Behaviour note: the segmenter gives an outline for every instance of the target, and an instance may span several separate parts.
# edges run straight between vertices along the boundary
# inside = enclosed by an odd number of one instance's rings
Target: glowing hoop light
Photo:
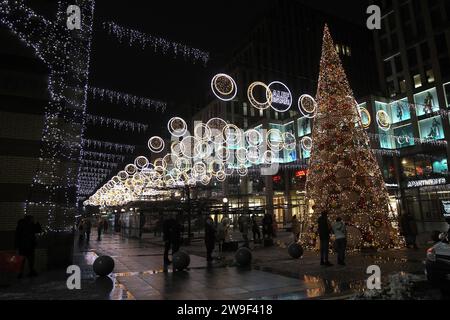
[[[313,142],[311,138],[307,136],[306,136],[301,139],[301,148],[305,151],[310,152],[312,149]]]
[[[307,94],[304,94],[299,97],[298,104],[298,106],[300,113],[304,116],[308,118],[313,118],[316,116],[317,104],[317,103],[313,97]],[[311,101],[310,105],[305,105],[304,101],[305,99],[309,99]]]
[[[216,158],[224,162],[228,161],[231,155],[230,150],[223,146],[219,146],[215,151],[215,154]]]
[[[184,136],[187,131],[187,125],[185,121],[182,118],[178,117],[172,117],[168,122],[167,127],[170,134],[175,137],[180,137]]]
[[[212,134],[211,135],[211,130],[205,123],[201,122],[194,126],[194,137],[195,137],[201,140],[206,141],[211,140]]]
[[[272,103],[272,93],[269,88],[265,83],[261,82],[254,82],[248,86],[247,95],[249,101],[252,106],[258,109],[263,110],[264,110],[270,107]],[[257,100],[254,96],[254,89],[258,86],[260,86],[264,88],[266,101],[262,102],[257,101]]]
[[[242,165],[240,167],[239,165],[238,171],[237,169],[239,176],[241,176],[242,177],[247,175],[248,173],[248,168],[246,166]]]
[[[216,180],[220,182],[226,181],[225,180],[227,175],[226,175],[225,171],[222,170],[222,171],[217,172],[216,176]]]
[[[148,142],[148,148],[154,153],[159,153],[163,151],[165,146],[165,142],[164,141],[161,137],[157,136],[154,136],[150,138]]]
[[[140,169],[146,168],[149,164],[149,160],[144,156],[139,156],[135,159],[134,164],[135,166]]]
[[[133,176],[137,171],[137,167],[133,164],[130,164],[126,165],[124,169],[129,176]]]
[[[223,101],[231,101],[236,97],[237,93],[237,86],[235,80],[227,74],[220,73],[214,76],[211,81],[211,89],[214,95],[219,99]]]
[[[183,156],[191,159],[194,157],[195,149],[196,144],[201,142],[201,140],[193,136],[186,136],[181,140],[180,145],[181,152]]]
[[[240,144],[242,137],[242,132],[236,125],[232,124],[227,124],[223,129],[223,135],[225,139],[225,142],[231,146],[235,146]]]
[[[267,143],[270,149],[274,150],[275,151],[281,151],[283,148],[283,144],[281,131],[278,129],[271,129],[267,131],[266,136]],[[274,142],[272,140],[272,135],[274,136],[278,136],[280,141]]]
[[[267,86],[269,91],[271,92],[272,96],[271,106],[274,110],[282,113],[287,111],[291,108],[292,104],[292,96],[291,92],[287,86],[283,83],[279,81],[273,81]],[[288,91],[273,90],[272,92],[271,87],[277,85],[279,85],[285,88]],[[283,105],[286,107],[282,109],[274,107],[274,104],[279,105]]]
[[[391,126],[391,120],[389,116],[386,111],[382,110],[379,110],[376,115],[377,124],[381,130],[386,131],[390,130]]]
[[[260,151],[258,147],[254,146],[248,146],[246,150],[246,160],[251,163],[254,164],[258,164],[260,160]]]
[[[219,144],[223,142],[224,138],[223,137],[223,130],[227,123],[226,121],[220,118],[210,118],[206,123],[206,124],[209,128],[211,132],[211,136],[214,141],[214,142]]]
[[[127,172],[124,170],[120,171],[119,171],[117,175],[121,181],[123,181],[127,180],[129,176]]]
[[[366,108],[362,107],[359,107],[359,113],[361,121],[361,123],[364,129],[366,129],[370,127],[371,121],[371,117],[369,112]],[[365,123],[363,120],[363,113],[366,116],[367,120]]]
[[[263,139],[262,135],[259,131],[254,129],[250,129],[245,132],[244,135],[249,145],[254,146],[258,146],[262,143]]]
[[[266,150],[263,154],[263,160],[265,164],[272,164],[275,158],[275,156],[274,152],[270,150]]]

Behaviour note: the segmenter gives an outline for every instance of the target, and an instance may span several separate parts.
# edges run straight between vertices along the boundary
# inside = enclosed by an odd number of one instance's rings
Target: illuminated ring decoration
[[[128,177],[129,176],[127,172],[123,170],[121,171],[119,171],[117,175],[121,181],[125,181]]]
[[[211,131],[210,129],[205,123],[201,122],[194,126],[194,137],[203,141],[207,141],[211,140]],[[199,130],[200,128],[200,132],[198,132]]]
[[[247,150],[243,147],[239,147],[239,148],[235,150],[236,159],[241,163],[245,163],[247,155],[246,157]]]
[[[227,124],[228,123],[224,120],[216,117],[217,118],[212,118],[207,121],[206,124],[209,127],[212,134],[212,137],[215,143],[218,143],[223,142],[224,138],[223,137],[223,129]],[[218,134],[214,135],[213,132],[214,131],[218,132]]]
[[[312,146],[313,142],[311,138],[307,136],[306,136],[302,138],[300,144],[301,144],[301,148],[305,151],[310,152],[312,150]]]
[[[254,129],[250,129],[245,132],[244,135],[249,145],[254,146],[258,146],[262,143],[263,139],[262,135],[259,131]]]
[[[236,125],[232,124],[227,124],[223,129],[223,134],[226,143],[232,146],[234,146],[238,145],[241,141],[242,137],[242,133],[241,131]],[[231,130],[235,131],[233,132],[235,133],[231,133]],[[234,139],[230,139],[230,138],[230,137]]]
[[[296,146],[296,139],[294,135],[292,133],[288,132],[284,132],[282,135],[283,146],[286,150],[290,151],[295,150]],[[289,140],[292,142],[287,142],[285,141]]]
[[[216,176],[216,180],[220,182],[222,182],[226,180],[226,176],[228,175],[226,175],[224,170],[220,170],[222,171],[217,172]]]
[[[282,134],[280,130],[278,129],[271,129],[267,131],[266,136],[267,144],[269,147],[271,149],[275,151],[281,151],[283,148]],[[274,135],[278,135],[280,139],[280,141],[275,143],[271,141],[271,136]]]
[[[190,159],[181,157],[180,157],[176,160],[175,165],[175,167],[180,170],[186,172],[190,170],[191,168],[191,163]]]
[[[242,177],[247,175],[248,174],[248,170],[247,167],[241,165],[237,170],[239,175],[240,176]]]
[[[271,150],[266,150],[263,154],[263,160],[265,164],[272,164],[275,158],[275,155],[273,151]]]
[[[163,171],[165,171],[167,167],[167,163],[165,162],[163,158],[159,158],[155,159],[153,164],[155,169],[155,170],[160,171],[162,167]]]
[[[224,166],[223,162],[216,160],[214,160],[210,162],[208,166],[208,172],[210,172],[213,176],[217,176],[218,172],[223,171],[224,167]],[[214,167],[216,166],[214,165],[218,165],[218,169]]]
[[[146,168],[149,164],[149,160],[144,156],[139,156],[135,159],[134,164],[135,166],[140,169]]]
[[[182,118],[178,117],[172,117],[168,122],[167,127],[170,134],[175,137],[180,137],[184,136],[187,131],[187,125],[185,121]],[[182,128],[174,127],[174,124],[180,124]]]
[[[126,165],[124,170],[125,170],[128,175],[133,176],[137,171],[137,167],[133,164],[129,164],[127,165]]]
[[[206,164],[202,162],[197,162],[193,164],[192,170],[194,174],[200,176],[206,173],[207,171]]]
[[[215,158],[223,162],[227,162],[230,159],[231,153],[228,148],[227,148],[224,146],[218,146],[215,151]]]
[[[381,130],[386,131],[390,130],[391,126],[391,120],[389,116],[386,111],[382,110],[379,110],[376,115],[376,118],[378,126]]]
[[[269,88],[265,83],[261,82],[254,82],[248,86],[247,95],[249,101],[252,106],[258,109],[263,110],[264,110],[270,107],[272,102],[272,93]],[[260,102],[255,99],[253,92],[255,87],[258,87],[256,86],[260,86],[264,88],[266,93],[266,101],[264,102]]]
[[[165,165],[166,170],[168,166],[171,165],[172,167],[175,166],[176,161],[178,158],[178,156],[174,154],[170,153],[167,153],[162,159],[162,160]]]
[[[180,141],[173,141],[171,144],[171,148],[170,146],[171,152],[173,154],[179,156],[183,155],[183,146]]]
[[[369,128],[371,123],[371,116],[369,112],[366,108],[362,107],[359,107],[359,110],[360,120],[363,127],[365,129]],[[363,122],[362,114],[365,114],[368,120],[365,124],[365,122]]]
[[[283,83],[279,81],[273,81],[267,86],[269,91],[272,93],[271,106],[275,111],[283,113],[287,111],[291,108],[292,104],[293,101],[291,92],[287,86]],[[275,101],[278,97],[274,95],[272,91],[270,90],[271,86],[276,85],[274,84],[278,84],[282,86],[287,90],[288,94],[288,105],[286,109],[278,109],[273,106],[274,103],[280,104],[282,103],[278,103]]]
[[[226,74],[221,73],[214,76],[211,81],[211,89],[214,95],[219,99],[223,101],[230,101],[234,99],[236,97],[237,93],[237,86],[235,81],[233,78]],[[218,81],[220,80],[229,82],[228,83],[230,88],[228,90],[220,88]]]
[[[254,164],[258,164],[260,161],[261,157],[259,148],[256,146],[250,146],[246,148],[246,160],[251,163]]]
[[[195,158],[206,158],[212,155],[213,153],[213,147],[211,142],[209,141],[202,141],[200,142],[195,144]]]
[[[193,136],[187,136],[182,139],[180,143],[181,151],[183,156],[190,159],[194,158],[195,154],[195,146],[196,144],[201,142],[201,140]]]
[[[204,175],[200,178],[200,182],[204,185],[208,185],[210,183],[211,179],[211,177],[207,175]]]
[[[317,103],[314,98],[310,95],[306,94],[304,94],[300,96],[298,102],[298,106],[300,113],[304,116],[308,118],[314,118],[316,115],[317,107]],[[311,100],[312,102],[313,108],[309,109],[305,108],[304,101],[306,98]]]
[[[148,142],[148,147],[150,150],[151,151],[155,153],[159,153],[163,151],[165,146],[165,142],[164,141],[161,137],[157,136],[154,136],[150,138]]]

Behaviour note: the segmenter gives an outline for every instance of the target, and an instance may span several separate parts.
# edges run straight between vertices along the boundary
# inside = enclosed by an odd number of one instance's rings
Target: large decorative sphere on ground
[[[292,242],[288,247],[288,252],[291,257],[295,259],[296,259],[300,258],[303,254],[303,249],[301,245],[295,242]]]
[[[243,267],[250,265],[252,259],[252,255],[251,251],[248,248],[242,247],[239,249],[238,249],[235,255],[235,259],[238,264]]]
[[[114,267],[114,260],[109,256],[100,256],[95,260],[93,265],[93,269],[96,274],[100,276],[106,276],[110,274],[113,271]]]
[[[180,271],[187,268],[189,266],[190,262],[190,258],[189,254],[183,251],[179,251],[172,255],[172,261],[174,269]]]

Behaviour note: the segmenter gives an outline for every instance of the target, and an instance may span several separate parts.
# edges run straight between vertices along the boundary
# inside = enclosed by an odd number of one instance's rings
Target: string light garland
[[[151,110],[154,108],[159,109],[164,112],[168,103],[144,97],[137,96],[130,94],[103,88],[93,87],[89,87],[89,92],[94,99],[106,100],[111,103],[120,104],[124,103],[127,106],[131,105],[136,108],[136,107],[145,108]]]
[[[176,42],[172,41],[136,30],[124,27],[112,21],[103,22],[102,26],[110,35],[115,37],[121,44],[126,38],[129,46],[139,45],[143,50],[152,46],[155,52],[161,51],[164,54],[172,53],[175,57],[182,56],[185,60],[189,59],[195,63],[198,62],[202,62],[205,67],[210,58],[210,53]]]
[[[81,143],[83,147],[102,149],[112,150],[114,149],[115,151],[133,153],[135,149],[135,145],[122,144],[104,141],[95,140],[89,139],[83,139],[82,138]]]
[[[45,63],[49,71],[48,91],[50,99],[44,109],[44,120],[39,161],[39,165],[31,184],[30,195],[24,206],[25,214],[33,212],[36,205],[47,207],[47,223],[44,227],[50,231],[69,231],[76,208],[72,193],[77,190],[78,176],[78,170],[75,164],[80,158],[81,145],[77,142],[83,134],[84,118],[86,107],[87,86],[89,73],[89,62],[94,6],[94,0],[81,0],[73,1],[80,7],[82,15],[81,30],[68,30],[66,23],[67,18],[66,9],[68,5],[67,1],[57,1],[57,19],[51,21],[36,13],[19,0],[2,0],[0,4],[0,23],[5,26],[29,47],[33,48],[36,56]],[[40,201],[34,200],[38,196]]]
[[[86,118],[87,123],[89,123],[95,125],[102,125],[110,127],[121,129],[129,130],[131,129],[133,131],[137,130],[139,132],[144,132],[148,129],[148,125],[140,123],[135,122],[116,119],[94,115],[87,115]]]

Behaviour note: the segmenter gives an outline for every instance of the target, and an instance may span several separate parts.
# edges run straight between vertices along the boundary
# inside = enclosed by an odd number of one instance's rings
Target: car
[[[433,246],[427,250],[425,265],[425,273],[429,281],[433,283],[441,285],[450,286],[450,253],[449,232],[445,232],[447,233],[443,233],[439,236],[440,240]]]

